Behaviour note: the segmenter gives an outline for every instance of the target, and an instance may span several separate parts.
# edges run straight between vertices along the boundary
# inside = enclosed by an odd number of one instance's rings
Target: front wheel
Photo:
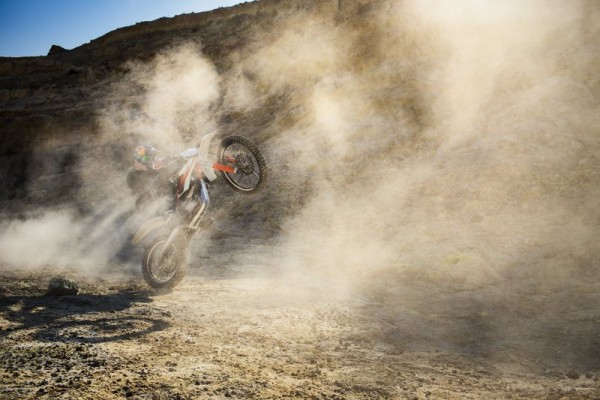
[[[261,191],[265,186],[268,174],[265,160],[259,149],[253,142],[246,138],[241,136],[227,136],[221,142],[218,155],[220,163],[234,168],[234,172],[222,172],[223,176],[230,187],[239,192],[245,194],[252,194]]]
[[[169,289],[174,287],[181,282],[187,272],[188,266],[188,260],[187,247],[179,245],[175,242],[171,243],[166,249],[165,246],[168,238],[163,237],[155,240],[145,249],[142,261],[142,271],[145,281],[152,287],[158,289]]]

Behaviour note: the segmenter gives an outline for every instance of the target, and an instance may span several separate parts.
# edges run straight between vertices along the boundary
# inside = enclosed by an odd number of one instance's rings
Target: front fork
[[[192,236],[205,225],[203,219],[210,203],[207,186],[203,179],[199,179],[199,198],[201,203],[199,208],[190,222],[186,225],[177,225],[171,232],[162,250],[168,249],[173,242],[181,240],[187,246]]]
[[[194,216],[186,228],[196,231],[200,230],[202,226],[203,218],[207,210],[210,203],[210,200],[206,183],[203,179],[199,179],[199,197],[201,204],[199,209]]]

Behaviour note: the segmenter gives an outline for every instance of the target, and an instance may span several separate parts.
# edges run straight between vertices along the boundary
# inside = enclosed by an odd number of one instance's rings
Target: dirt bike
[[[175,287],[186,275],[188,267],[188,248],[191,238],[197,233],[209,227],[213,220],[205,217],[210,203],[207,184],[217,179],[219,173],[231,188],[242,194],[251,194],[259,192],[264,188],[268,174],[265,159],[255,144],[247,138],[240,136],[227,136],[220,141],[216,154],[209,152],[216,132],[204,136],[199,147],[187,149],[181,153],[179,159],[184,162],[183,166],[174,176],[173,184],[176,185],[174,210],[165,215],[153,218],[144,223],[135,234],[131,244],[138,245],[153,232],[167,232],[158,235],[146,245],[142,258],[142,274],[147,283],[154,288],[166,289]]]

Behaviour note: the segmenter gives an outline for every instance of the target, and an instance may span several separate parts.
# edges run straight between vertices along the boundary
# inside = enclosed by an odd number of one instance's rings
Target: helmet
[[[158,152],[159,151],[152,146],[148,145],[138,145],[135,150],[135,160],[143,165],[148,166],[152,164],[155,159]]]

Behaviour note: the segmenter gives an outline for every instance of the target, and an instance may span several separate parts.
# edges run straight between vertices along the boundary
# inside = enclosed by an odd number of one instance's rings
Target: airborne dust
[[[171,155],[198,143],[198,136],[219,128],[223,115],[251,115],[260,121],[275,99],[281,100],[268,127],[255,126],[248,136],[256,140],[270,163],[271,182],[264,193],[253,199],[240,199],[215,206],[225,219],[231,205],[250,208],[256,219],[271,219],[275,228],[258,244],[252,238],[263,234],[251,216],[240,220],[250,225],[237,227],[249,237],[246,246],[221,249],[234,264],[252,263],[247,273],[263,279],[274,288],[267,302],[277,302],[288,296],[304,302],[367,298],[379,306],[364,311],[408,327],[391,329],[385,343],[410,348],[446,348],[492,356],[498,343],[542,358],[550,345],[568,349],[568,355],[557,352],[549,359],[600,368],[599,325],[574,323],[569,333],[555,327],[551,316],[592,309],[600,266],[600,101],[600,8],[593,1],[413,1],[368,6],[346,21],[300,13],[278,21],[270,32],[258,31],[246,49],[230,55],[232,68],[219,73],[195,43],[176,46],[146,63],[132,63],[125,78],[112,83],[109,95],[120,101],[100,110],[101,141],[119,148],[117,162],[105,153],[90,156],[80,168],[83,200],[98,199],[92,216],[82,219],[68,208],[25,221],[3,221],[0,237],[0,252],[3,263],[24,267],[76,265],[91,271],[139,268],[116,255],[143,218],[132,212],[133,199],[125,189],[124,170],[129,167],[129,148],[143,140]],[[198,258],[211,240],[208,236],[192,249]],[[466,343],[456,338],[484,334],[482,340]],[[39,252],[24,251],[31,242],[38,243]],[[450,315],[448,320],[435,318],[439,314]]]

